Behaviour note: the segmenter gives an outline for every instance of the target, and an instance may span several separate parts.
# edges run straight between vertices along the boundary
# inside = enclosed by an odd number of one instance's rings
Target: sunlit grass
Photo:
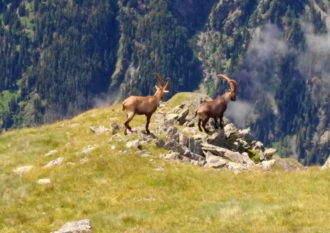
[[[89,126],[110,126],[114,121],[121,126],[126,116],[119,105],[100,109],[91,110],[72,119],[36,128],[16,130],[0,135],[0,232],[49,232],[57,229],[66,222],[88,218],[92,220],[94,232],[229,232],[233,233],[260,232],[288,233],[293,232],[330,232],[330,171],[322,171],[317,168],[296,172],[270,172],[244,173],[236,175],[228,171],[201,168],[188,164],[162,160],[158,155],[166,151],[151,144],[143,145],[143,149],[151,153],[150,157],[142,157],[137,149],[125,147],[126,141],[138,139],[137,134],[130,134],[124,138],[122,128],[119,134],[123,137],[112,137],[110,132],[99,135],[90,132]],[[14,168],[25,165],[34,165],[30,172],[20,177],[13,172]],[[63,164],[52,168],[42,168],[51,160],[61,156],[65,159]],[[146,119],[142,116],[136,116],[132,122],[133,127],[143,127]],[[36,184],[39,178],[50,178],[52,183],[47,185]],[[82,149],[88,145],[95,146],[94,150],[87,154],[81,154]],[[48,157],[43,156],[50,150],[57,150],[57,153]],[[86,157],[90,160],[86,164],[79,161]]]

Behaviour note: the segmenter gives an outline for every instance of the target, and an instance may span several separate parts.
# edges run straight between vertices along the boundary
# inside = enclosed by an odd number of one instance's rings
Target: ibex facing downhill
[[[125,129],[124,134],[127,135],[127,129],[131,132],[133,131],[132,130],[128,123],[132,120],[135,115],[136,114],[141,115],[145,115],[147,120],[146,126],[146,130],[147,134],[151,134],[148,128],[149,127],[150,119],[152,115],[156,110],[159,105],[160,100],[164,97],[165,94],[169,92],[170,80],[167,81],[165,85],[164,84],[161,77],[158,73],[154,73],[155,76],[157,80],[156,91],[154,95],[152,96],[131,96],[124,100],[123,103],[123,110],[126,110],[127,114],[127,119],[124,124]]]
[[[215,122],[215,128],[218,129],[217,120],[217,118],[220,118],[220,128],[223,129],[223,115],[227,107],[227,104],[231,101],[235,101],[236,99],[236,95],[237,85],[236,81],[229,78],[225,75],[221,74],[218,74],[217,77],[225,79],[228,83],[230,87],[223,95],[217,97],[216,99],[209,101],[204,102],[199,105],[197,109],[196,113],[198,116],[198,127],[201,132],[203,128],[206,133],[210,132],[205,128],[207,121],[208,123],[209,118],[213,118]],[[201,127],[201,122],[202,123],[202,129]]]

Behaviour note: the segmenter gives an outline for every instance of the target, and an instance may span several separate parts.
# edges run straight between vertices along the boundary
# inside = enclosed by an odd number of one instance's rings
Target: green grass
[[[109,126],[112,122],[123,123],[125,115],[121,110],[121,105],[88,111],[72,119],[37,128],[16,130],[0,135],[0,232],[48,232],[56,230],[68,221],[91,218],[94,232],[209,232],[253,233],[264,232],[285,233],[294,232],[305,233],[330,232],[330,184],[330,171],[321,171],[317,167],[297,172],[268,172],[244,173],[235,175],[231,172],[197,167],[192,165],[162,160],[158,155],[166,151],[151,144],[142,146],[153,155],[149,157],[140,157],[138,150],[125,148],[125,143],[111,137],[110,133],[96,135],[89,130],[89,126]],[[21,177],[12,172],[17,166],[34,165],[33,170]],[[64,164],[48,169],[42,168],[47,162],[60,156],[64,158]],[[52,185],[39,185],[35,181],[46,176],[52,180]],[[142,126],[145,121],[144,117],[135,117],[132,122],[133,127]],[[92,145],[97,148],[86,155],[79,154],[86,145]],[[55,148],[59,153],[46,158],[44,154]],[[82,164],[78,161],[84,157],[89,157],[89,162]],[[136,134],[126,136],[129,140],[138,139]],[[110,146],[117,146],[114,151]],[[119,152],[127,149],[127,153]]]

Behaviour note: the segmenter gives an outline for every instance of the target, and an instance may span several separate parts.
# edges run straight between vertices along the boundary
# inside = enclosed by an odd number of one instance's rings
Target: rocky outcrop
[[[216,130],[209,134],[199,132],[196,123],[195,110],[198,104],[208,98],[202,95],[198,95],[198,98],[192,101],[190,100],[183,103],[176,107],[172,111],[166,112],[161,112],[162,116],[156,118],[159,124],[157,133],[166,135],[166,140],[161,143],[156,143],[159,147],[163,147],[171,152],[167,154],[162,154],[161,157],[168,160],[179,160],[183,162],[189,162],[196,165],[210,168],[223,169],[229,169],[235,172],[261,170],[267,171],[273,169],[278,169],[286,171],[299,170],[304,168],[298,161],[291,159],[283,159],[276,155],[276,149],[272,148],[266,148],[261,141],[254,141],[249,128],[245,129],[237,129],[234,124],[230,123],[228,119],[224,119],[225,126],[223,130]]]

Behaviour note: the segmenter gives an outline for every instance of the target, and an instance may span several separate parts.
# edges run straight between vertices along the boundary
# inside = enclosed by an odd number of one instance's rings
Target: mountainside
[[[164,146],[178,139],[181,144],[187,138],[192,142],[191,138],[207,137],[208,145],[226,142],[233,146],[249,133],[244,129],[235,130],[230,122],[225,122],[225,136],[220,129],[213,134],[195,133],[197,127],[181,125],[183,118],[188,119],[193,112],[179,117],[173,123],[173,114],[184,110],[181,106],[190,102],[192,97],[197,100],[198,94],[180,93],[161,105],[152,118],[150,129],[154,135],[148,136],[140,132],[144,129],[145,116],[136,116],[130,124],[137,133],[130,133],[125,137],[123,127],[118,127],[126,119],[120,105],[90,110],[71,119],[39,127],[13,130],[0,135],[0,231],[5,233],[18,232],[53,232],[69,221],[91,219],[92,232],[183,232],[235,232],[257,233],[272,232],[291,233],[295,232],[314,233],[327,233],[330,229],[329,216],[330,189],[329,182],[330,168],[321,170],[319,166],[305,167],[287,167],[285,172],[275,167],[263,168],[251,162],[256,169],[250,170],[246,162],[243,171],[234,167],[239,163],[229,162],[224,166],[222,155],[209,155],[210,148],[201,148],[207,151],[206,159],[197,161],[210,166],[204,166],[180,153],[178,158],[170,157]],[[277,159],[277,161],[290,161],[294,159]],[[238,159],[244,158],[243,152]],[[179,137],[174,131],[176,127]]]
[[[131,94],[144,95],[153,93],[155,81],[151,74],[156,71],[172,79],[171,93],[198,90],[212,96],[222,93],[227,85],[214,78],[216,73],[226,73],[238,81],[238,101],[230,106],[226,115],[240,126],[250,126],[255,136],[269,145],[275,146],[284,154],[298,159],[305,164],[323,163],[329,154],[330,142],[330,65],[330,20],[329,16],[330,2],[326,0],[266,0],[260,1],[252,0],[236,1],[222,0],[192,1],[186,0],[107,0],[85,2],[78,0],[69,1],[57,0],[0,0],[0,109],[0,128],[4,129],[45,123],[71,116],[87,109],[118,101]]]

